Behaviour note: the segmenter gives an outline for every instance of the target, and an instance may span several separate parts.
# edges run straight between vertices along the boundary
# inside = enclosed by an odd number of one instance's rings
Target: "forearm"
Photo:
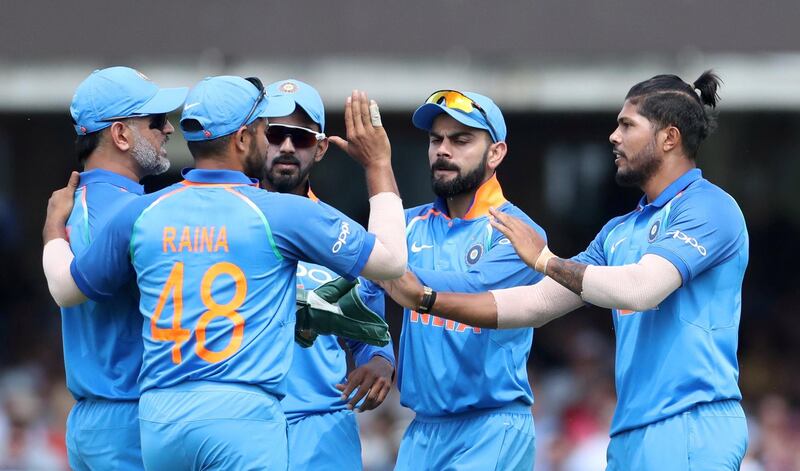
[[[70,266],[74,257],[67,242],[62,238],[55,238],[45,244],[43,251],[43,268],[51,295],[58,305],[62,307],[68,307],[76,305],[86,301],[86,297],[80,290],[76,284],[70,272]]]
[[[497,307],[497,328],[504,329],[526,327],[539,327],[582,306],[584,301],[577,295],[550,278],[546,278],[540,282],[534,285],[491,291],[495,299]]]
[[[548,260],[543,273],[552,279],[562,286],[568,289],[577,295],[581,294],[583,287],[583,281],[586,269],[588,265],[561,258],[555,257]]]
[[[397,186],[390,158],[386,162],[374,163],[365,168],[366,183],[368,192],[370,198],[380,193],[387,192],[393,193],[399,196],[399,191]]]
[[[66,222],[61,220],[53,221],[48,218],[45,222],[42,235],[43,237],[43,243],[46,244],[51,241],[57,239],[67,239]]]
[[[497,328],[497,308],[494,297],[488,292],[472,294],[445,292],[439,292],[430,311],[438,316],[475,327],[490,328]]]
[[[585,271],[582,283],[583,287],[581,296],[585,301],[597,306],[609,308],[630,310],[638,312],[649,310],[661,303],[664,299],[681,286],[682,280],[680,273],[671,262],[657,255],[646,254],[638,263],[612,267],[604,266],[588,266]]]
[[[382,192],[370,198],[370,212],[368,230],[376,236],[376,241],[371,254],[362,272],[363,277],[380,280],[396,278],[404,274],[407,261],[407,246],[405,238],[405,215],[402,205],[402,201],[396,193],[388,192]]]

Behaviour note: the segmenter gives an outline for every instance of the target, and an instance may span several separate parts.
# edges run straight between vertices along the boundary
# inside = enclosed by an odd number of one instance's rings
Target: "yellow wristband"
[[[545,246],[542,250],[539,256],[536,261],[534,266],[535,270],[541,273],[546,273],[546,269],[547,263],[550,259],[558,257],[549,250],[548,246]]]

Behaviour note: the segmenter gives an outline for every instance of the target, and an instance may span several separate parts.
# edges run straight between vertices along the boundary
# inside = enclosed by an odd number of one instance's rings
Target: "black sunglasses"
[[[106,122],[115,121],[120,121],[125,119],[136,118],[143,118],[150,117],[148,129],[153,129],[158,130],[163,132],[168,120],[167,113],[159,113],[157,114],[140,114],[128,116],[124,116],[108,118],[101,120]]]
[[[315,145],[326,137],[324,133],[320,133],[304,127],[275,123],[277,124],[269,124],[266,132],[266,136],[269,143],[273,145],[282,145],[286,138],[290,138],[294,147],[299,148],[308,148]]]

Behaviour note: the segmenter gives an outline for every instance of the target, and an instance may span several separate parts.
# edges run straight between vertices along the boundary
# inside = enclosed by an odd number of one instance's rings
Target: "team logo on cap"
[[[212,136],[212,133],[208,130],[204,130],[203,133],[206,138],[208,138]]]
[[[295,83],[291,82],[284,82],[284,83],[280,85],[279,89],[284,93],[294,93],[298,90],[298,86]]]
[[[650,228],[648,235],[648,242],[652,242],[655,241],[659,231],[661,221],[660,220],[656,220]]]
[[[141,72],[137,70],[134,69],[134,70],[139,77],[145,80],[150,81],[151,81],[151,79]]]
[[[483,245],[478,243],[470,247],[466,254],[466,263],[469,265],[473,265],[478,262],[483,254],[484,250]]]

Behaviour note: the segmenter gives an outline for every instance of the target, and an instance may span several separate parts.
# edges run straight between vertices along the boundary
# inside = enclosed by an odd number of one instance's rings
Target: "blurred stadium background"
[[[768,2],[678,0],[671,2],[546,0],[493,2],[462,0],[375,2],[356,0],[296,2],[162,2],[150,0],[123,2],[32,0],[3,3],[0,19],[0,393],[0,469],[64,469],[63,427],[72,399],[65,390],[58,309],[49,298],[40,266],[40,231],[49,192],[63,185],[70,170],[77,168],[68,108],[74,88],[92,69],[115,65],[133,65],[162,86],[190,85],[211,74],[258,75],[266,82],[294,76],[318,87],[327,105],[328,135],[342,132],[343,99],[352,88],[364,89],[379,101],[393,146],[396,173],[407,207],[431,200],[425,134],[410,125],[411,111],[435,89],[450,88],[478,91],[493,97],[505,113],[509,131],[509,156],[498,172],[507,196],[547,230],[555,253],[570,255],[582,250],[607,219],[635,206],[639,193],[615,187],[608,135],[629,86],[659,73],[674,73],[691,82],[705,69],[714,68],[722,78],[719,131],[702,146],[698,162],[705,175],[733,195],[744,211],[751,236],[751,259],[745,282],[740,339],[741,384],[749,417],[750,446],[744,470],[800,470],[800,348],[800,324],[796,320],[800,229],[800,139],[800,37],[795,29],[800,3],[790,0]],[[609,421],[615,403],[613,379],[614,335],[608,311],[586,308],[537,331],[529,365],[536,400],[537,470],[594,470],[603,468]],[[400,407],[396,390],[384,406],[361,417],[365,470],[389,470],[410,412]],[[317,195],[363,221],[368,212],[359,168],[333,148],[311,179]],[[191,158],[178,131],[168,145],[173,166],[168,174],[145,181],[150,192],[176,180]],[[396,340],[401,322],[398,308],[392,307],[388,315]]]

